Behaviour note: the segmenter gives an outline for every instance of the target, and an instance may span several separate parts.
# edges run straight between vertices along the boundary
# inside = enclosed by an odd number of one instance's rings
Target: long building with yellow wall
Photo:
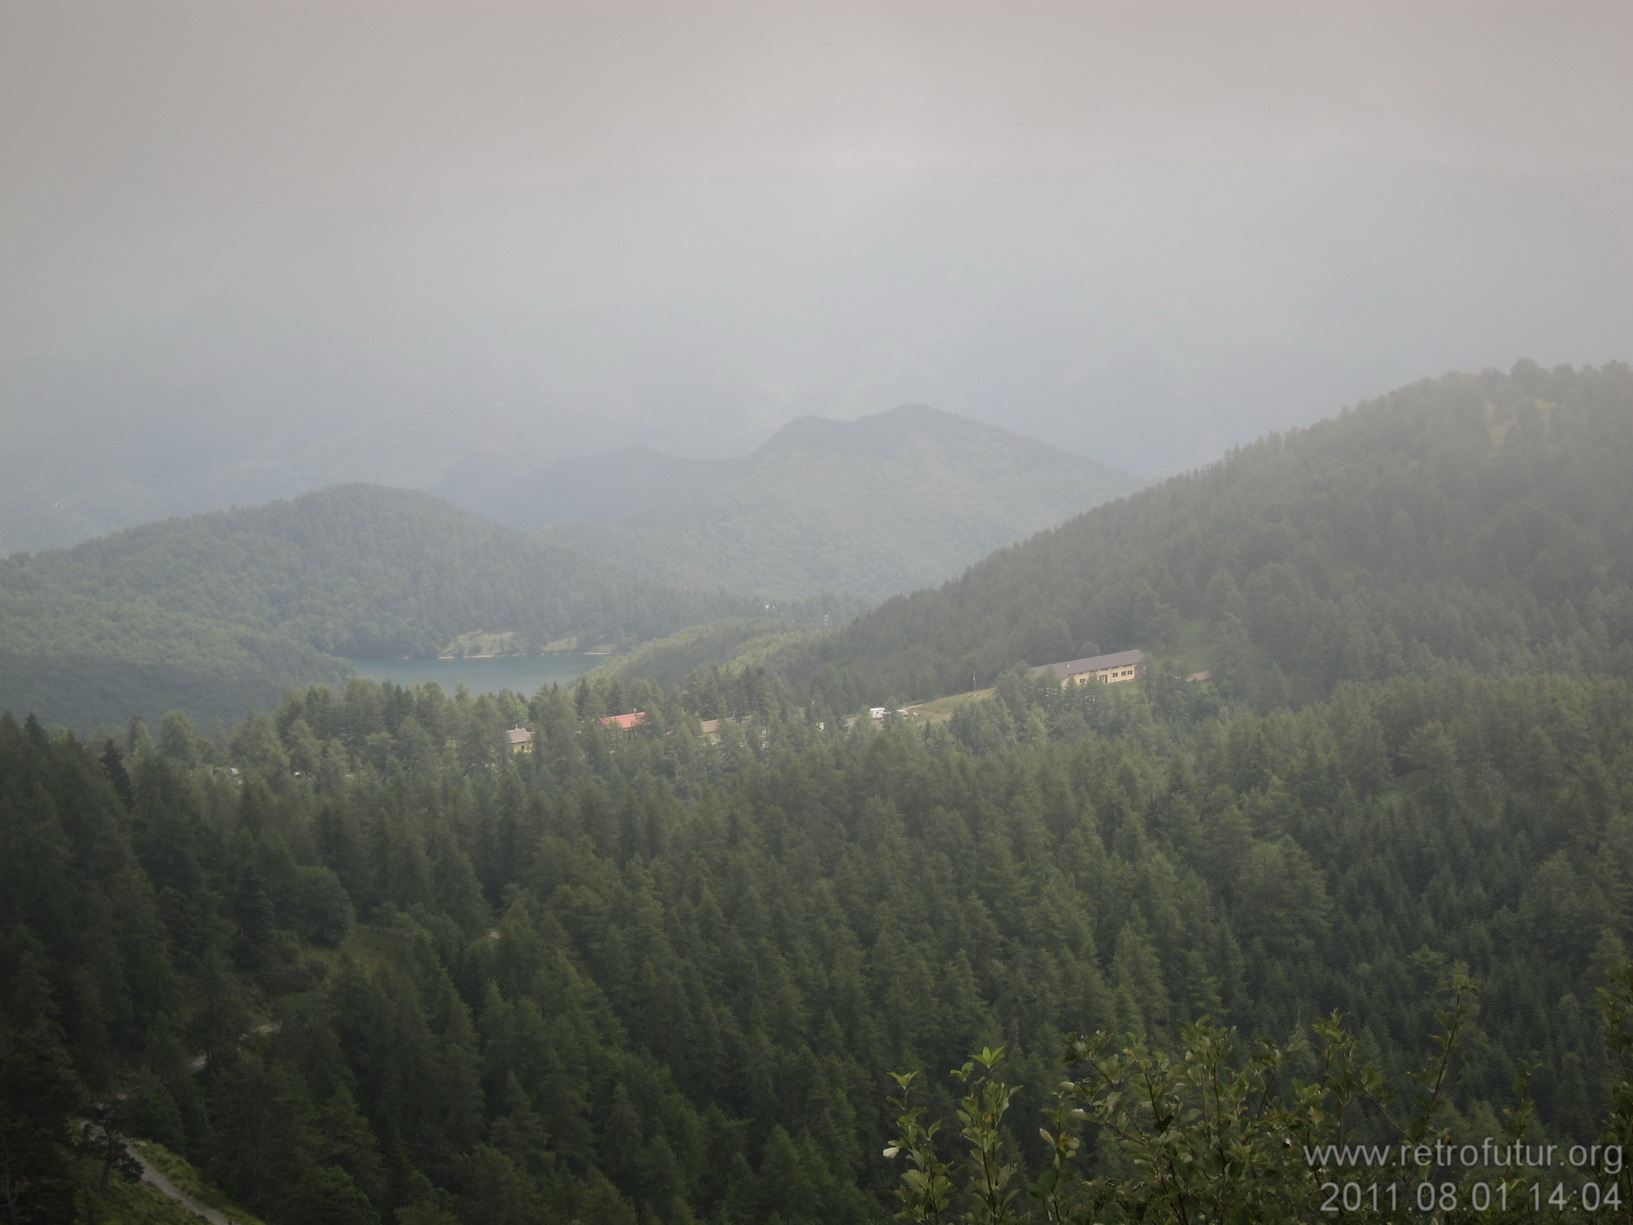
[[[1145,657],[1141,650],[1124,651],[1039,666],[1031,669],[1033,676],[1053,675],[1064,685],[1094,682],[1105,683],[1119,683],[1135,679],[1143,673]]]

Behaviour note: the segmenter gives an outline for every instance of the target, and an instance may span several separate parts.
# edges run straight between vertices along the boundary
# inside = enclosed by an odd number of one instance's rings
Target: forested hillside
[[[841,706],[934,696],[990,680],[1017,660],[1037,664],[1130,647],[1183,659],[1187,671],[1210,667],[1222,684],[1265,705],[1313,700],[1343,680],[1382,679],[1450,659],[1484,671],[1555,670],[1633,675],[1633,374],[1625,364],[1544,371],[1523,360],[1509,373],[1453,374],[1415,384],[1308,429],[1272,436],[1209,467],[1102,507],[987,559],[939,589],[894,599],[834,637],[795,651],[785,668],[798,685],[814,683]]]
[[[72,1118],[113,1103],[116,1127],[178,1151],[269,1225],[532,1225],[875,1225],[901,1207],[911,1221],[1329,1220],[1323,1187],[1358,1175],[1323,1144],[1633,1143],[1633,684],[1629,640],[1633,554],[1633,370],[1516,370],[1426,382],[1091,514],[833,634],[785,645],[769,622],[728,620],[654,646],[647,664],[674,673],[715,649],[740,657],[736,669],[696,668],[669,690],[629,674],[497,698],[361,682],[301,689],[225,734],[205,737],[180,713],[90,744],[32,719],[0,718],[0,1140],[21,1220],[89,1219],[101,1166],[70,1149]],[[1633,1167],[1607,1158],[1567,1169],[1433,1159],[1388,1166],[1408,1206],[1508,1188],[1510,1210],[1468,1220],[1588,1219],[1528,1199],[1536,1184],[1633,1208]],[[1065,688],[1002,662],[990,697],[966,700],[946,718],[849,719],[859,694],[961,688],[971,657],[1031,662],[1138,644],[1156,660],[1137,682]],[[625,732],[601,719],[634,708],[647,717]],[[1179,679],[1188,664],[1212,665],[1213,683]],[[974,1148],[974,1178],[943,1175]],[[510,750],[511,727],[532,731],[530,752]],[[1347,1219],[1401,1220],[1385,1206]]]
[[[731,618],[690,626],[665,637],[649,641],[628,652],[613,656],[597,668],[597,673],[622,681],[645,680],[667,687],[681,683],[701,668],[729,674],[742,674],[769,661],[790,644],[827,631],[792,627],[786,619],[767,617]],[[711,709],[706,716],[713,717],[725,712]]]
[[[691,694],[600,688],[465,700],[355,680],[342,697],[315,688],[242,725],[225,748],[201,743],[182,719],[98,746],[0,718],[0,1128],[31,1219],[65,1221],[64,1199],[96,1176],[67,1152],[68,1118],[119,1093],[119,1124],[183,1153],[273,1225],[336,1222],[827,1225],[884,1221],[898,1169],[879,1155],[896,1131],[887,1071],[929,1070],[921,1101],[936,1115],[950,1106],[941,1073],[988,1044],[1006,1047],[1017,1189],[1046,1173],[1051,1150],[1035,1138],[1069,1031],[1108,1030],[1172,1048],[1185,1020],[1206,1013],[1251,1035],[1285,1037],[1339,1007],[1405,1119],[1427,1101],[1406,1075],[1423,1062],[1439,990],[1465,972],[1478,988],[1433,1113],[1434,1136],[1496,1136],[1525,1063],[1539,1135],[1576,1143],[1598,1136],[1613,1072],[1595,1002],[1623,965],[1633,865],[1633,691],[1624,679],[1486,678],[1443,666],[1425,677],[1342,687],[1331,700],[1263,717],[1222,708],[1204,688],[1150,682],[1106,692],[1012,678],[945,725],[819,726],[786,717],[785,697],[763,689],[746,737],[730,725],[718,746],[696,737]],[[1389,1141],[1392,1118],[1358,1100],[1342,1122],[1350,1139]],[[635,702],[651,717],[627,734],[600,725],[598,713]],[[1088,1135],[1085,1176],[1117,1171],[1114,1151]],[[535,752],[513,757],[502,732],[516,722],[536,731]],[[1306,1057],[1276,1076],[1278,1095],[1320,1071]]]
[[[922,406],[908,406],[852,421],[804,417],[786,425],[743,462],[719,467],[719,477],[688,495],[616,522],[581,523],[552,528],[544,535],[664,583],[693,587],[712,583],[781,600],[834,592],[872,600],[942,581],[995,549],[1141,485],[1141,481],[1112,467],[998,428]]]
[[[749,462],[745,459],[699,460],[669,455],[640,445],[605,454],[559,460],[529,468],[520,467],[509,454],[481,454],[457,461],[429,492],[513,527],[532,532],[567,519],[611,524],[691,499],[742,475]]]
[[[757,606],[728,596],[680,593],[546,544],[420,493],[369,486],[342,486],[263,507],[206,514],[144,526],[61,551],[0,559],[0,705],[83,727],[176,708],[235,719],[252,706],[271,707],[289,685],[341,676],[341,657],[434,656],[462,632],[511,631],[519,648],[534,651],[560,639],[623,645]]]

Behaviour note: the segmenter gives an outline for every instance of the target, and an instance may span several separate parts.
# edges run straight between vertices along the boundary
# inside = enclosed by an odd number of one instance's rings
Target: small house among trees
[[[599,720],[602,724],[622,730],[629,730],[646,721],[646,711],[633,711],[626,714],[605,716]]]
[[[530,753],[533,749],[534,734],[529,730],[517,727],[510,729],[506,732],[507,743],[513,753]]]
[[[1144,672],[1145,656],[1140,649],[1124,651],[1038,666],[1031,669],[1032,676],[1052,675],[1064,686],[1091,682],[1120,683],[1138,678]]]

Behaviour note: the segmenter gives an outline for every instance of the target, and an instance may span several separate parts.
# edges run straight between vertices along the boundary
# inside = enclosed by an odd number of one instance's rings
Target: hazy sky
[[[184,304],[312,238],[418,202],[478,197],[497,189],[660,170],[728,177],[776,169],[1077,167],[1130,158],[1290,156],[1330,149],[1372,150],[1461,165],[1552,171],[1628,166],[1633,105],[1633,4],[1607,3],[1015,3],[556,3],[160,3],[155,1],[3,3],[0,25],[0,359],[77,346],[88,333]]]

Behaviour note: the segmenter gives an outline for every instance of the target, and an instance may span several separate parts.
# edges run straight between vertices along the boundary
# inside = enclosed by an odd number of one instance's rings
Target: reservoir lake
[[[529,697],[543,685],[568,683],[607,659],[607,655],[558,653],[541,655],[476,657],[461,659],[347,659],[358,675],[366,679],[383,682],[388,681],[404,687],[436,680],[451,696],[462,682],[475,694],[494,693],[507,689]]]

